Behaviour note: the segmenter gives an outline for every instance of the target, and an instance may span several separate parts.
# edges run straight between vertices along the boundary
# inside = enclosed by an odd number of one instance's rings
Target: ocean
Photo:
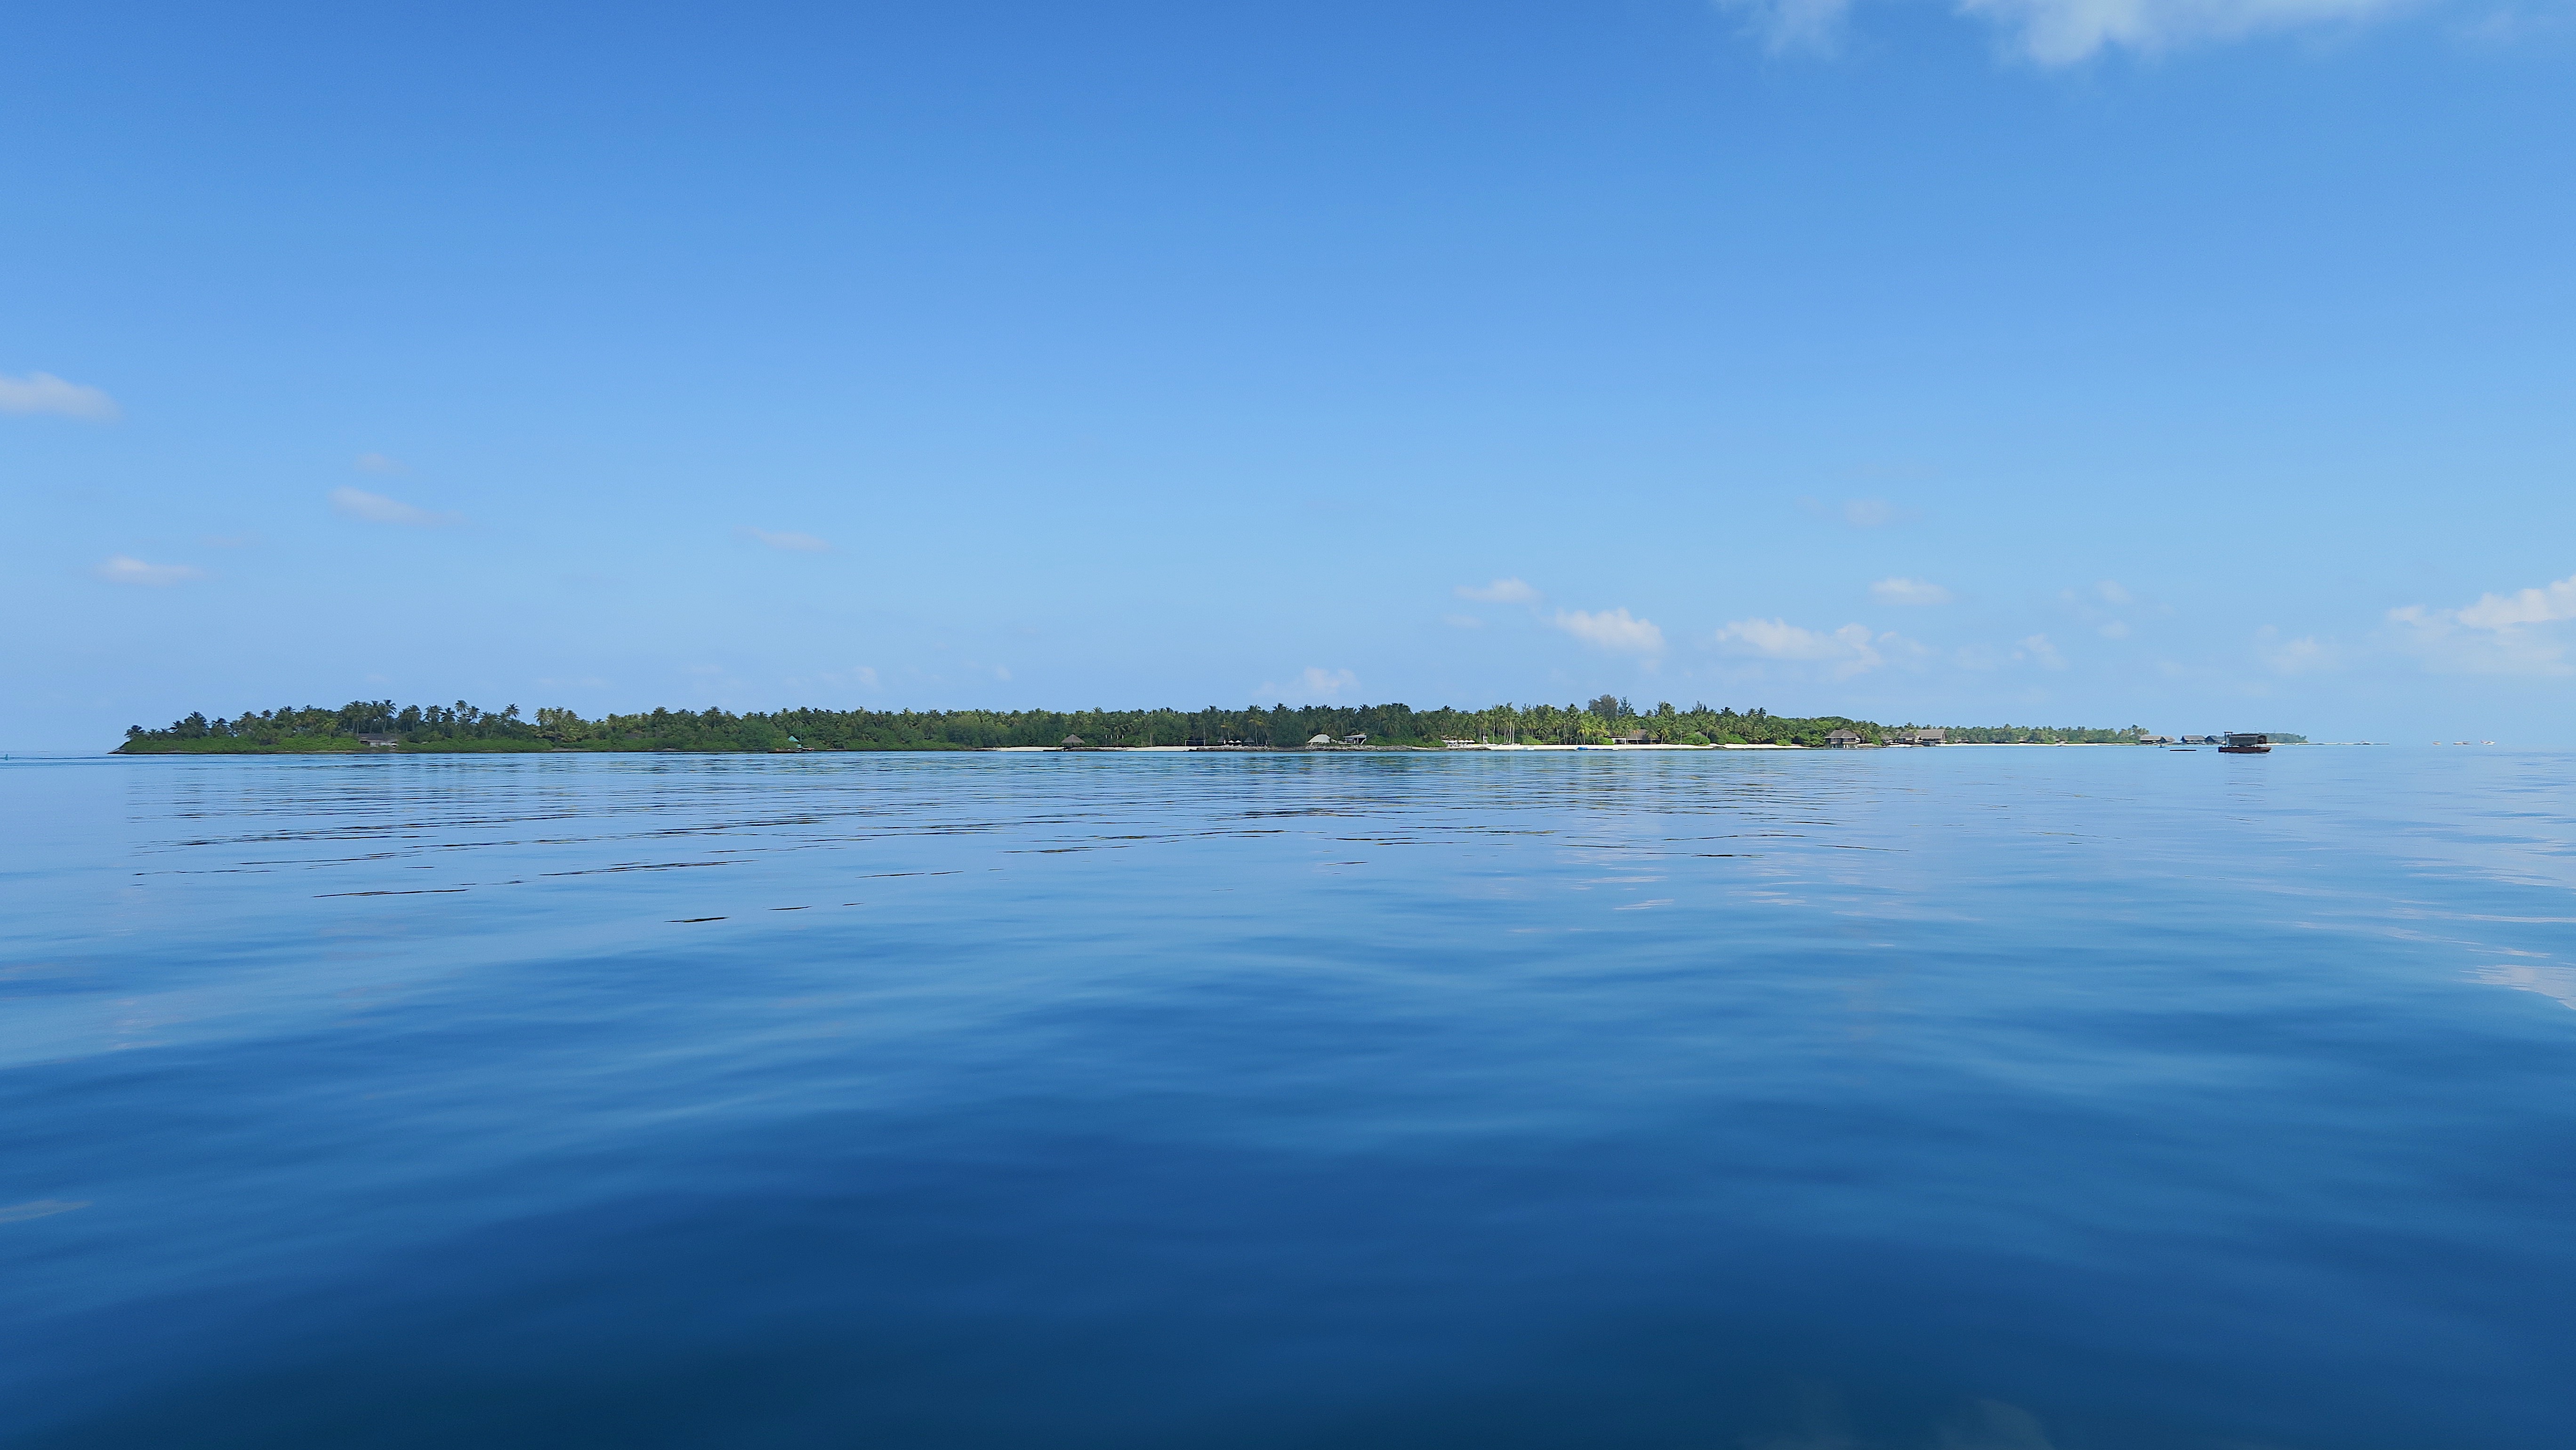
[[[13,1446],[1692,1447],[1696,1450],[2407,1450],[2576,1443],[2576,754],[2291,746],[2259,758],[2139,748],[1952,748],[1839,752],[20,758],[1,764],[0,1439]]]

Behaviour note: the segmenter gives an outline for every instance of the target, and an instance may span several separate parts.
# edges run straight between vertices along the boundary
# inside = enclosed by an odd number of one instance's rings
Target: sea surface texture
[[[1954,748],[1853,752],[16,759],[0,766],[6,1038],[0,1038],[0,1435],[10,1446],[1691,1447],[1695,1450],[2412,1450],[2576,1444],[2576,755],[2295,747],[2257,758],[2137,748]]]

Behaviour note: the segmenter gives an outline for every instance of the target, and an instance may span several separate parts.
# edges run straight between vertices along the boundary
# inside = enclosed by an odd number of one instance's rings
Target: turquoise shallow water
[[[2576,1433],[2576,755],[2292,747],[2258,759],[2131,749],[1957,749],[1784,754],[16,760],[0,766],[0,964],[0,1432],[11,1445],[1684,1446],[1732,1450],[2568,1446]]]

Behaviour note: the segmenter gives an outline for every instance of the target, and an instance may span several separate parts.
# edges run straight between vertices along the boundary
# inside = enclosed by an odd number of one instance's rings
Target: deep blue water
[[[2297,747],[2253,759],[2135,749],[1955,749],[1803,754],[80,759],[0,764],[7,935],[0,942],[0,1437],[26,1446],[1672,1446],[1725,1450],[2552,1447],[2576,1436],[2576,755]]]

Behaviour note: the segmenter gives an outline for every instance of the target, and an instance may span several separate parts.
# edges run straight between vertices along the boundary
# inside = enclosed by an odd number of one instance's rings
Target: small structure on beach
[[[1826,736],[1828,747],[1845,748],[1857,746],[1863,743],[1863,737],[1848,728],[1837,728]]]
[[[1925,727],[1901,733],[1906,743],[1919,746],[1946,744],[1946,727]]]
[[[400,736],[391,734],[360,734],[357,738],[365,745],[371,748],[392,749],[400,744]]]
[[[1082,738],[1077,735],[1069,735],[1061,742],[1061,748],[1070,750],[1086,748],[1086,744]]]
[[[1321,732],[1309,738],[1308,747],[1330,746],[1334,743],[1330,736]]]

